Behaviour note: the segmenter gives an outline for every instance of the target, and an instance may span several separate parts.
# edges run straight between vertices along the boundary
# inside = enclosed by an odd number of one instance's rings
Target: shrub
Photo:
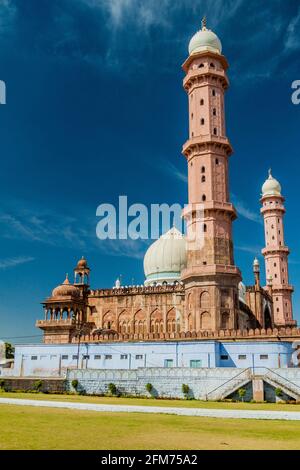
[[[244,398],[246,394],[246,389],[242,388],[241,387],[238,391],[239,398],[243,401],[244,401]]]
[[[277,397],[281,397],[283,393],[281,388],[277,387],[279,388],[275,388],[275,394]]]
[[[153,385],[151,383],[147,383],[145,387],[147,391],[147,392],[151,394],[151,393],[153,390]]]
[[[42,380],[38,380],[34,382],[33,385],[33,390],[36,391],[40,391],[43,385],[43,384]]]
[[[116,395],[117,391],[117,388],[115,384],[113,383],[109,383],[108,385],[108,389],[111,395]]]
[[[0,389],[3,389],[5,385],[5,380],[4,379],[0,379]]]
[[[188,397],[190,391],[190,387],[186,384],[182,384],[182,393],[184,394],[185,398],[189,398]]]
[[[73,389],[77,391],[78,385],[79,385],[79,381],[77,379],[73,379],[75,380],[72,380],[71,384],[73,388]]]

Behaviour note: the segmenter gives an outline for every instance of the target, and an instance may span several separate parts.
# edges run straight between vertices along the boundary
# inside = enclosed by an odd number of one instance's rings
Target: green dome
[[[180,280],[181,272],[186,265],[186,242],[185,238],[180,231],[173,227],[150,246],[147,251],[144,258],[144,270],[146,278],[145,285],[168,283],[173,283]]]
[[[221,42],[216,34],[212,31],[206,28],[206,24],[205,20],[202,20],[202,29],[197,32],[191,39],[189,45],[189,55],[204,51],[209,51],[220,54],[222,53],[222,46]]]
[[[271,173],[271,170],[269,170],[269,176],[267,180],[265,182],[262,187],[262,196],[281,196],[281,186],[279,182],[274,178],[273,177]]]

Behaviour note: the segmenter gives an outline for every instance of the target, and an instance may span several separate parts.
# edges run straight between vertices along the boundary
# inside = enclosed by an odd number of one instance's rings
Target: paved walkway
[[[204,408],[191,408],[169,407],[145,406],[119,405],[96,404],[88,403],[82,403],[58,401],[5,398],[0,398],[0,404],[10,404],[24,406],[46,407],[53,408],[61,408],[102,412],[122,412],[171,414],[187,416],[194,416],[220,418],[247,419],[276,420],[287,420],[300,421],[300,412],[286,411],[247,410],[212,409]]]

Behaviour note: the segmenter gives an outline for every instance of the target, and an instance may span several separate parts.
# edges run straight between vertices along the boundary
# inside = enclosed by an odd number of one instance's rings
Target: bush
[[[40,391],[43,385],[43,384],[42,380],[38,380],[34,382],[33,385],[33,390],[36,391]]]
[[[244,401],[244,398],[246,394],[246,389],[242,388],[241,387],[238,391],[239,398],[243,401]]]
[[[275,388],[275,394],[277,397],[281,397],[283,394],[282,389],[278,387],[279,388]]]
[[[108,385],[108,389],[111,395],[116,395],[117,391],[117,388],[115,384],[113,383],[109,383]]]
[[[151,383],[147,383],[145,387],[147,391],[147,392],[151,394],[151,393],[153,390],[153,385]]]
[[[77,379],[73,379],[75,380],[72,380],[71,384],[74,390],[75,388],[76,392],[79,384],[79,381]]]
[[[4,379],[0,379],[0,389],[3,389],[5,385],[5,380]]]
[[[190,391],[190,387],[186,384],[182,384],[182,393],[184,394],[185,398],[189,398],[188,397]]]

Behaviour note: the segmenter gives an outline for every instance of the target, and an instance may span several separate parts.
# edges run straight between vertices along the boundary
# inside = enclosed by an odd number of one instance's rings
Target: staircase
[[[224,383],[214,389],[210,391],[206,394],[206,400],[222,400],[247,384],[252,380],[252,376],[251,367],[243,370],[235,376],[230,379]]]
[[[288,379],[282,376],[278,373],[273,370],[266,368],[266,371],[264,375],[263,373],[262,379],[266,382],[268,383],[275,388],[281,388],[284,393],[297,401],[300,400],[300,386],[296,384]]]

